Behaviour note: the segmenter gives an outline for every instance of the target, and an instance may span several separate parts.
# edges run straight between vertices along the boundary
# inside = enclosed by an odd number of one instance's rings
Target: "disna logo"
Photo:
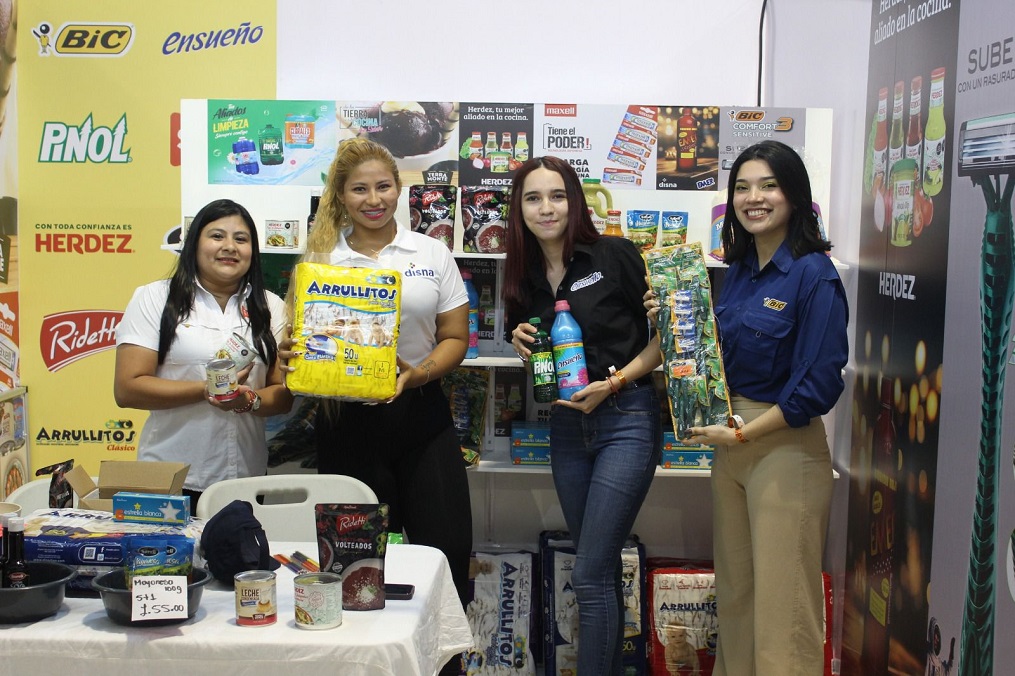
[[[112,57],[122,56],[130,50],[134,37],[134,30],[132,24],[115,24],[80,22],[78,23],[65,23],[58,31],[53,47],[58,56]]]

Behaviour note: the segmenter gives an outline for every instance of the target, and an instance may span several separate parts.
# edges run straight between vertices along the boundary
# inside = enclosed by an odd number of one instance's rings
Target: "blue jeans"
[[[572,580],[579,608],[578,675],[589,676],[622,674],[621,655],[623,639],[623,606],[621,579],[621,552],[652,481],[661,453],[660,410],[656,393],[651,384],[627,387],[618,395],[611,395],[588,415],[560,405],[553,407],[551,418],[551,467],[557,495],[577,553]],[[587,522],[590,530],[582,533]]]

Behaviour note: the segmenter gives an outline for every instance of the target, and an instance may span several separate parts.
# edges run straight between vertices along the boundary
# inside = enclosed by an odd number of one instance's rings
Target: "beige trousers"
[[[832,491],[831,459],[822,419],[814,418],[805,428],[779,430],[749,443],[717,448],[712,469],[715,565],[719,632],[715,676],[820,676],[823,672],[823,610],[822,559]],[[734,396],[732,409],[748,422],[758,417],[772,405]]]

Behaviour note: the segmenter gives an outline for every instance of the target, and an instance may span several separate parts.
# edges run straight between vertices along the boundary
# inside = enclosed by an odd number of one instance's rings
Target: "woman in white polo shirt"
[[[134,293],[116,330],[115,400],[119,406],[151,411],[139,439],[138,460],[189,462],[190,467],[183,489],[192,499],[192,511],[203,490],[219,480],[265,474],[268,460],[263,418],[290,410],[293,398],[283,384],[277,352],[277,340],[286,326],[283,300],[264,289],[255,224],[245,207],[224,198],[211,202],[198,212],[187,233],[172,277],[140,286]],[[256,351],[254,362],[240,372],[239,396],[224,402],[208,396],[206,365],[234,333],[239,334]]]

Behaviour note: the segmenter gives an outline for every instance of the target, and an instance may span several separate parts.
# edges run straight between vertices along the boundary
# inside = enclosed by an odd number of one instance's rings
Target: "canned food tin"
[[[256,356],[256,352],[252,346],[239,334],[234,332],[226,341],[224,345],[216,352],[216,358],[221,359],[231,359],[234,363],[237,371],[241,371],[254,361]]]
[[[235,362],[231,359],[216,358],[208,362],[206,366],[207,380],[207,388],[210,395],[220,401],[228,401],[238,396],[237,368]]]
[[[322,572],[297,575],[294,582],[295,614],[296,627],[313,630],[334,628],[342,624],[342,589],[341,576],[335,573]]]
[[[236,619],[237,625],[244,626],[264,626],[274,624],[277,618],[276,595],[276,576],[274,572],[259,570],[240,572],[234,576]]]

